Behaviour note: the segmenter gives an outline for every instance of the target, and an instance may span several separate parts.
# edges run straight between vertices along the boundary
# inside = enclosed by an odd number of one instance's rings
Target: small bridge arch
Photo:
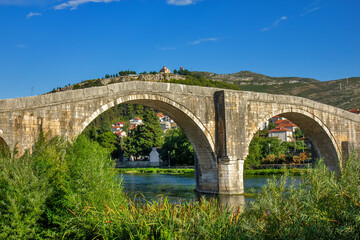
[[[267,114],[265,118],[261,120],[256,129],[252,131],[249,139],[252,140],[256,132],[271,118],[275,116],[283,117],[289,120],[297,125],[305,134],[311,141],[313,145],[316,155],[316,157],[323,158],[329,170],[339,172],[341,165],[341,151],[339,148],[335,138],[323,121],[316,116],[302,109],[298,108],[289,108]]]

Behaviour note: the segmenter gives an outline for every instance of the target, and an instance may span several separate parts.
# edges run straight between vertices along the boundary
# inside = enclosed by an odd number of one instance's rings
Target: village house
[[[284,120],[285,118],[279,116],[275,116],[271,118],[270,119],[269,121],[274,124],[279,120]]]
[[[129,124],[129,129],[131,130],[135,129],[138,125],[142,125],[143,123],[142,119],[140,118],[135,117],[135,118],[130,119]]]
[[[174,122],[169,116],[165,115],[161,114],[163,113],[157,113],[157,115],[159,119],[160,124],[163,132],[165,132],[170,129],[174,128],[173,125]]]
[[[278,138],[283,141],[288,142],[292,141],[293,137],[293,132],[290,130],[286,128],[281,126],[278,126],[268,132],[268,136],[270,137],[274,137]]]
[[[360,114],[360,109],[354,109],[350,110],[350,112],[357,114]]]
[[[113,124],[112,125],[112,132],[117,135],[117,136],[121,138],[122,137],[126,136],[127,135],[126,132],[123,131],[124,125],[125,127],[125,123],[123,122],[117,122]]]
[[[276,126],[280,126],[285,128],[289,130],[293,133],[295,132],[296,128],[297,128],[299,127],[290,121],[290,120],[285,119],[283,120],[277,120],[275,123]]]

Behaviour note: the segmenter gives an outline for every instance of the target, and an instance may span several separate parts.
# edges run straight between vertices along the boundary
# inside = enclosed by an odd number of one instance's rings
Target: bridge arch
[[[118,105],[128,103],[145,105],[159,110],[166,114],[180,126],[192,144],[194,148],[196,156],[195,160],[196,176],[196,191],[206,193],[218,193],[218,171],[215,153],[215,143],[209,131],[199,119],[187,108],[171,99],[160,95],[148,94],[131,94],[119,97],[108,102],[97,108],[92,114],[88,116],[78,129],[74,132],[76,137],[96,118],[109,109]]]
[[[255,134],[268,120],[274,116],[278,116],[283,117],[293,122],[300,127],[313,144],[318,157],[324,158],[325,163],[329,170],[332,170],[338,172],[340,171],[341,163],[340,152],[339,146],[336,141],[334,136],[326,125],[316,116],[304,110],[300,109],[282,109],[282,110],[269,114],[261,120],[254,130],[250,134],[249,140],[251,141]],[[248,150],[249,148],[250,141],[248,144]]]

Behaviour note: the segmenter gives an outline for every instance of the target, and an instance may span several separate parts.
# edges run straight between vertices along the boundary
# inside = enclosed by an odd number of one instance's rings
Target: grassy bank
[[[187,168],[158,168],[153,167],[149,168],[117,168],[116,171],[118,171],[120,173],[132,173],[136,174],[145,173],[151,173],[170,174],[179,174],[194,173],[195,171],[195,169]]]
[[[262,190],[262,194],[245,207],[236,211],[220,207],[216,202],[203,200],[193,204],[171,204],[165,199],[155,202],[148,202],[139,206],[126,197],[122,190],[121,179],[117,178],[118,172],[114,170],[108,153],[96,143],[90,141],[80,136],[72,145],[58,138],[47,141],[43,138],[36,145],[32,155],[28,154],[20,158],[0,157],[0,239],[360,239],[360,158],[354,155],[347,160],[340,175],[331,174],[322,162],[305,174],[301,175],[302,181],[295,186],[288,170],[282,175],[276,176]]]
[[[152,167],[150,168],[119,168],[115,169],[120,173],[131,173],[133,174],[148,173],[173,174],[179,174],[194,173],[196,169],[186,168],[156,168]],[[262,175],[267,176],[278,175],[282,175],[286,173],[290,174],[292,176],[299,176],[303,173],[307,173],[309,170],[305,169],[301,169],[296,168],[292,169],[266,169],[248,170],[244,170],[244,174],[247,176],[251,176]]]

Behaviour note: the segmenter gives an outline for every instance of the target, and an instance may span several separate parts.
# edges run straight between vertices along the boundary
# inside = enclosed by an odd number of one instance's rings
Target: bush
[[[106,211],[106,201],[111,198],[115,203],[123,200],[121,184],[111,167],[112,163],[107,151],[94,142],[92,142],[84,137],[79,137],[72,145],[57,137],[47,141],[45,136],[41,136],[36,144],[32,155],[26,153],[22,158],[0,158],[0,239],[31,239],[54,238],[59,239],[66,235],[71,236],[82,237],[84,233],[78,232],[75,226],[76,219],[72,213],[78,209],[82,209],[90,203],[95,210]]]

